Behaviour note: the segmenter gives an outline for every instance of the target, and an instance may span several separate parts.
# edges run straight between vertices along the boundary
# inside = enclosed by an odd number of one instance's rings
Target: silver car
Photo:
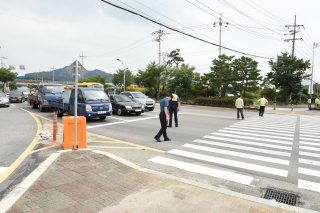
[[[0,106],[3,106],[10,107],[10,103],[9,99],[6,95],[5,93],[0,92]]]
[[[136,92],[126,91],[125,92],[121,92],[120,95],[125,95],[130,98],[135,102],[143,105],[145,109],[148,109],[149,111],[153,111],[155,107],[155,101],[144,94],[140,92]]]

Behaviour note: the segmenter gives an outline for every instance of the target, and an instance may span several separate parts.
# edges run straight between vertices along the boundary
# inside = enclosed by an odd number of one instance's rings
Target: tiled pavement
[[[201,212],[210,212],[217,213],[232,212],[230,213],[255,212],[259,213],[266,212],[278,212],[285,213],[294,212],[263,203],[234,196],[207,189],[194,185],[185,183],[178,180],[169,179],[133,168],[105,155],[96,153],[92,151],[85,151],[79,150],[62,153],[53,163],[19,199],[8,211],[10,213],[30,212],[34,213],[41,212],[58,212],[62,213],[79,212],[110,212],[114,213],[133,212]]]

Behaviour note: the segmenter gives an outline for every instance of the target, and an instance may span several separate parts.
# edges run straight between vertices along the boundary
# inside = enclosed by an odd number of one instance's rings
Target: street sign
[[[78,61],[74,61],[71,65],[65,68],[65,72],[71,76],[72,77],[74,77],[75,73],[76,62]],[[80,78],[83,78],[84,76],[88,71],[81,65],[79,61],[78,62],[78,73]]]

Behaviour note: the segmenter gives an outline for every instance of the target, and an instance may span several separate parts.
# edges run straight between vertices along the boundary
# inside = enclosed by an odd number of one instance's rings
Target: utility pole
[[[83,65],[83,58],[88,56],[83,56],[83,52],[82,50],[82,55],[80,55],[78,56],[82,58],[82,67]]]
[[[53,73],[53,83],[54,81],[54,67],[51,68],[51,69]]]
[[[300,27],[303,27],[304,29],[304,25],[296,25],[296,14],[295,16],[294,25],[286,25],[285,27],[289,28],[288,29],[292,27],[293,27],[293,30],[288,31],[292,34],[290,35],[293,35],[293,39],[287,39],[283,40],[288,42],[291,41],[293,42],[292,51],[292,58],[294,58],[294,52],[295,44],[295,40],[300,40],[304,41],[303,40],[302,38],[297,38],[296,39],[295,34],[299,32],[300,31],[296,31],[296,27],[298,27],[300,30]]]
[[[228,23],[227,22],[223,22],[222,19],[222,13],[220,13],[220,15],[219,22],[215,22],[213,23],[213,27],[216,27],[216,24],[220,25],[219,26],[219,55],[221,55],[221,36],[222,28],[221,28],[225,23],[225,27],[227,27]]]
[[[313,49],[312,64],[311,74],[310,87],[309,91],[310,95],[310,99],[312,100],[313,88],[313,74],[314,58],[314,49],[319,46],[320,46],[320,41],[319,43],[315,43],[314,41],[313,45]]]
[[[160,67],[161,55],[161,41],[163,41],[165,40],[161,38],[169,33],[164,32],[166,31],[161,30],[161,26],[160,26],[158,31],[156,31],[152,33],[153,39],[153,41],[158,42],[159,42],[159,48],[158,57],[159,55],[158,61]]]

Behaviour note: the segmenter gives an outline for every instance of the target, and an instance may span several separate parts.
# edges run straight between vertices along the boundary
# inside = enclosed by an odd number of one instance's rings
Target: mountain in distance
[[[44,71],[29,73],[25,74],[25,78],[28,79],[42,79],[45,81],[49,81],[54,79],[56,81],[74,81],[74,78],[69,75],[65,70],[67,67],[66,65],[66,67],[49,71]],[[112,82],[113,74],[107,73],[103,71],[98,69],[93,69],[95,70],[88,70],[88,72],[82,77],[85,78],[92,76],[108,76],[107,83],[111,83]],[[54,74],[54,78],[53,76]]]

